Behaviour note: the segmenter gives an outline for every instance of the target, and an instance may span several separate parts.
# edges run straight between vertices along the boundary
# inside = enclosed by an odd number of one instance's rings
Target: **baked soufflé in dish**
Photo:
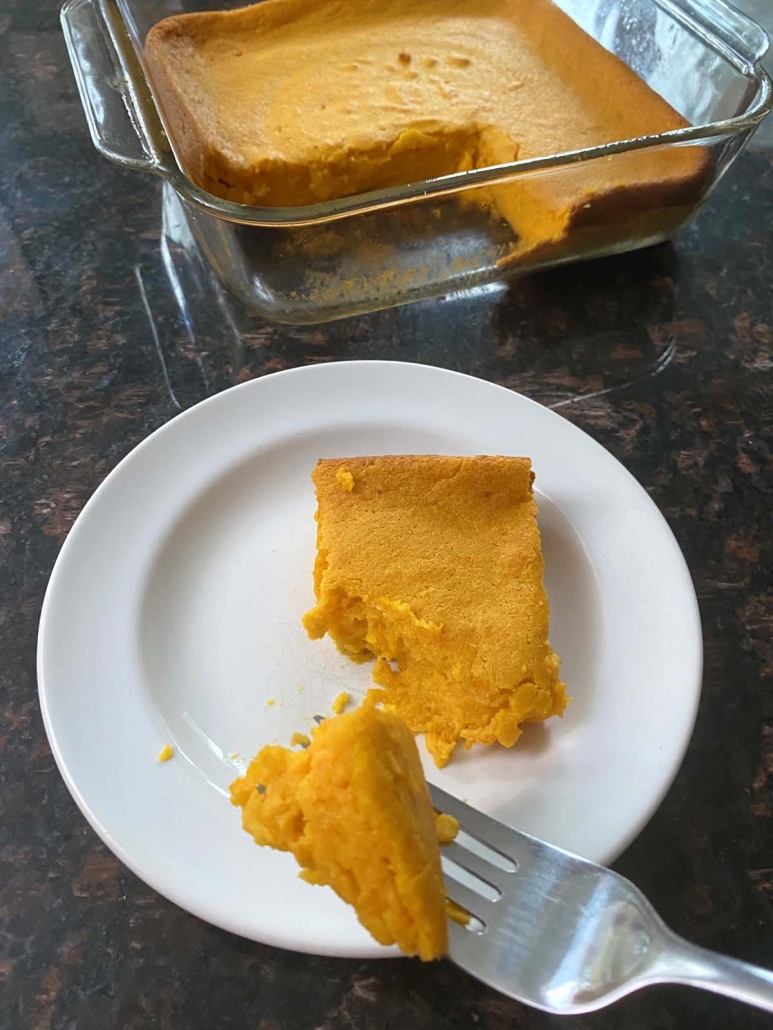
[[[445,889],[441,872],[439,838],[450,841],[457,826],[448,827],[449,816],[436,818],[414,738],[404,722],[395,715],[371,705],[323,721],[314,731],[310,746],[299,752],[275,745],[265,746],[250,764],[245,775],[231,785],[232,803],[242,808],[243,827],[261,845],[292,852],[302,870],[300,875],[310,883],[331,886],[343,900],[354,906],[361,923],[381,945],[397,944],[404,952],[428,961],[445,953],[447,941]]]
[[[195,183],[218,197],[249,205],[287,207],[309,205],[483,167],[569,152],[686,127],[688,123],[624,63],[606,50],[549,0],[316,0],[268,0],[230,11],[183,14],[165,19],[151,29],[144,44],[147,67],[159,109],[181,166]],[[465,202],[483,205],[510,223],[518,239],[518,255],[552,247],[575,231],[649,217],[697,202],[709,162],[705,149],[688,147],[663,151],[637,151],[465,194]]]
[[[424,733],[426,746],[438,767],[446,764],[457,742],[512,746],[520,736],[522,723],[541,721],[562,713],[568,701],[559,674],[559,660],[548,642],[549,606],[543,583],[543,565],[530,459],[517,457],[405,456],[321,459],[312,473],[317,499],[317,551],[314,572],[315,607],[304,616],[304,626],[313,639],[329,634],[341,652],[357,663],[376,659],[369,699],[399,714],[413,733]]]

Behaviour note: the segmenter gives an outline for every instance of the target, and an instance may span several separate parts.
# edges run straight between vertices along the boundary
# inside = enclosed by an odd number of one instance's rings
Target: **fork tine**
[[[478,971],[481,955],[481,933],[476,931],[449,919],[447,923],[448,943],[448,957],[474,975],[479,975]]]
[[[485,924],[492,907],[497,902],[492,902],[455,879],[450,875],[446,873],[444,877],[447,897],[453,902]]]
[[[503,888],[502,881],[509,875],[504,872],[482,857],[461,845],[458,840],[441,846],[441,856],[470,873],[488,885],[501,893]]]
[[[512,829],[504,824],[476,810],[431,783],[429,787],[433,804],[438,811],[448,814],[456,818],[462,830],[472,836],[493,851],[498,851],[503,857],[517,864],[524,862],[534,854],[536,841],[527,835]]]

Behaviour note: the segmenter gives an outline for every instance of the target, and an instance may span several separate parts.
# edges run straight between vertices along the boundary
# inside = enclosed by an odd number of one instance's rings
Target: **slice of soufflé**
[[[245,775],[230,786],[232,803],[242,808],[243,827],[259,844],[291,852],[302,868],[301,876],[310,883],[331,886],[342,899],[355,907],[360,922],[381,945],[397,944],[405,953],[430,961],[445,952],[447,939],[445,898],[438,838],[449,839],[448,828],[437,823],[415,742],[409,728],[395,715],[371,705],[321,722],[306,750],[295,751],[279,746],[267,746],[252,760]]]
[[[320,460],[312,474],[317,496],[317,553],[314,572],[316,605],[304,618],[304,626],[314,640],[328,632],[341,652],[358,663],[377,658],[372,677],[379,687],[372,697],[400,715],[414,733],[425,733],[426,746],[438,767],[447,763],[456,742],[513,745],[521,733],[521,725],[562,714],[568,700],[559,677],[559,660],[548,642],[549,606],[543,583],[543,563],[529,458],[492,456],[460,457],[406,455]]]

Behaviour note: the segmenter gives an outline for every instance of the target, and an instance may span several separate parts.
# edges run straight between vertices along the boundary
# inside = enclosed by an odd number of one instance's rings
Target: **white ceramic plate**
[[[109,847],[140,877],[174,902],[214,924],[256,940],[313,953],[364,957],[391,953],[375,944],[333,892],[300,882],[291,856],[258,848],[240,828],[240,814],[227,800],[227,786],[261,745],[308,729],[342,689],[359,698],[369,686],[370,668],[345,661],[327,638],[312,643],[301,628],[300,617],[312,604],[315,498],[309,475],[318,457],[384,453],[515,454],[533,458],[552,618],[551,637],[574,701],[563,719],[528,728],[514,750],[475,747],[438,772],[424,754],[429,779],[499,819],[602,863],[611,861],[631,841],[658,805],[678,768],[692,730],[700,688],[702,648],[698,609],[689,575],[673,535],[645,492],[616,460],[574,425],[534,402],[483,381],[428,366],[373,361],[310,366],[267,376],[209,398],[162,427],[124,459],[91,498],[70,533],[52,574],[41,617],[38,657],[39,688],[46,728],[59,767],[82,812]],[[160,765],[155,758],[167,740],[176,748],[174,760]]]

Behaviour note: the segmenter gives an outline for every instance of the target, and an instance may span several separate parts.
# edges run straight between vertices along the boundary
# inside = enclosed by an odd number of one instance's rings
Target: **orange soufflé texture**
[[[340,897],[354,907],[361,923],[381,945],[397,944],[404,952],[430,961],[446,951],[445,893],[441,871],[436,819],[413,736],[402,720],[371,705],[324,721],[314,730],[311,745],[298,752],[279,746],[265,746],[252,761],[245,775],[231,785],[231,801],[242,809],[243,828],[261,845],[292,852],[302,869],[301,876],[310,883],[331,886]]]
[[[414,733],[425,733],[426,746],[438,766],[446,764],[457,742],[512,746],[521,734],[521,725],[562,714],[567,701],[557,658],[548,641],[549,606],[543,583],[543,565],[530,459],[498,456],[456,457],[426,455],[320,459],[312,475],[317,495],[317,554],[314,572],[316,605],[303,619],[312,639],[329,634],[341,652],[358,663],[376,659],[372,677],[379,687],[370,697],[400,715]],[[336,473],[342,466],[353,475],[352,491],[342,491]]]

